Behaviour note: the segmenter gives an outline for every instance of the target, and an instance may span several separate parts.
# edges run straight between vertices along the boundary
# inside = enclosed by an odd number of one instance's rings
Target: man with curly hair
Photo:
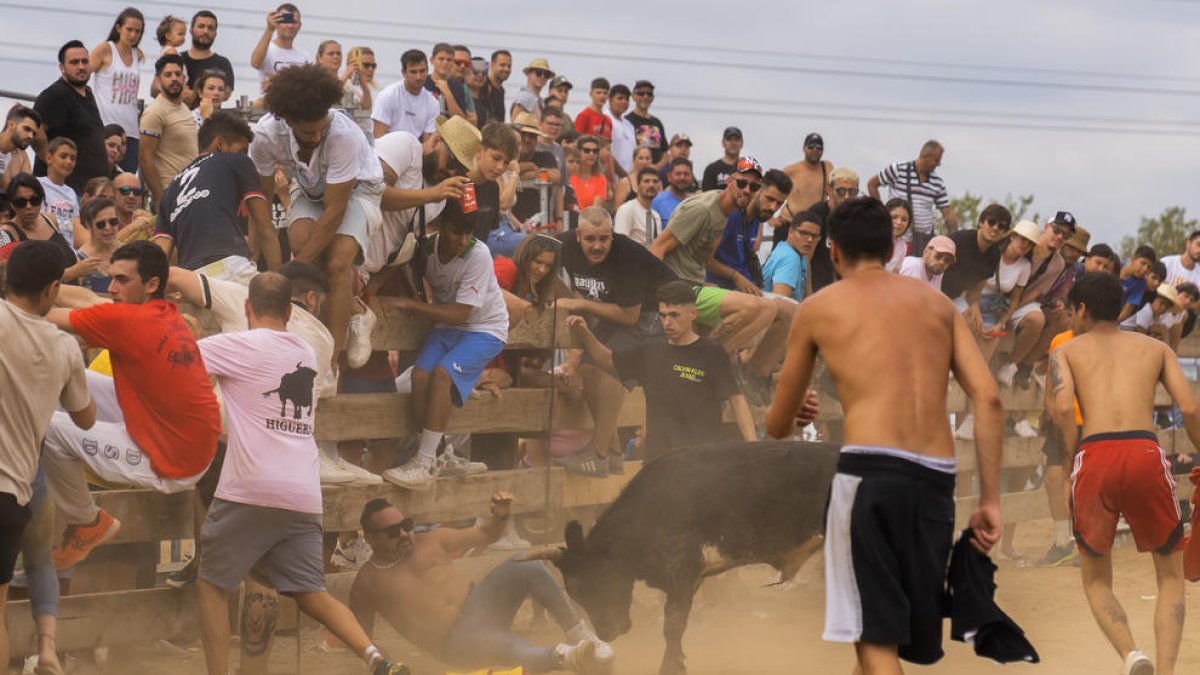
[[[368,341],[373,314],[353,314],[352,282],[353,266],[361,260],[371,234],[381,226],[380,200],[385,186],[381,164],[362,130],[348,114],[332,108],[342,99],[342,87],[336,77],[318,65],[310,64],[286,68],[275,77],[264,99],[268,113],[253,126],[254,137],[249,150],[261,180],[264,194],[273,193],[275,165],[282,165],[291,181],[292,202],[287,215],[292,258],[322,266],[330,278],[330,291],[326,322],[335,340],[334,367],[340,354],[346,347],[348,326],[354,342]]]

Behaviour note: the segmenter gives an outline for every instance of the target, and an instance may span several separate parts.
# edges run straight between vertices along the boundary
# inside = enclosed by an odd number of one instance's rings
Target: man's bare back
[[[806,160],[801,160],[785,167],[784,171],[793,180],[793,188],[788,197],[786,210],[784,214],[788,222],[796,214],[808,208],[824,199],[829,174],[833,169],[832,163],[825,160],[815,163],[811,163]]]

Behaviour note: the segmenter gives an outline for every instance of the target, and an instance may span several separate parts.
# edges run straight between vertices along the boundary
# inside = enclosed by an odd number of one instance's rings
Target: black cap
[[[823,150],[824,142],[822,137],[819,133],[813,132],[805,136],[804,147],[817,146],[821,147]]]
[[[654,85],[648,80],[638,80],[635,84],[633,88],[635,90],[639,89],[646,88],[653,90],[655,89]]]
[[[1069,211],[1058,211],[1055,216],[1052,222],[1058,224],[1069,226],[1073,232],[1076,228],[1076,219]]]
[[[733,136],[735,136],[740,139],[743,138],[742,130],[735,126],[731,126],[724,129],[722,138],[727,139]]]

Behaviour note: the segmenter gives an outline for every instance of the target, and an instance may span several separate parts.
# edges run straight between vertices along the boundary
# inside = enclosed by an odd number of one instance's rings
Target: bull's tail
[[[265,392],[261,395],[265,398],[270,396],[270,395],[279,393],[281,389],[282,388],[278,388]]]

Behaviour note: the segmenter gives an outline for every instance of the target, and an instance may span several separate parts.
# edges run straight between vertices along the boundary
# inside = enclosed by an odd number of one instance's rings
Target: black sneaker
[[[1033,371],[1033,364],[1020,364],[1013,379],[1013,384],[1014,388],[1025,389],[1029,389],[1031,385],[1031,378]]]
[[[569,472],[583,476],[600,478],[608,476],[610,472],[608,457],[600,458],[597,454],[593,445],[590,443],[575,454],[555,459],[553,463],[564,468]]]
[[[384,659],[378,663],[372,671],[372,675],[411,675],[410,669],[403,664],[394,662],[388,659]]]
[[[192,557],[184,567],[172,573],[166,577],[165,584],[169,587],[180,590],[194,585],[197,579],[199,565],[197,557]]]

